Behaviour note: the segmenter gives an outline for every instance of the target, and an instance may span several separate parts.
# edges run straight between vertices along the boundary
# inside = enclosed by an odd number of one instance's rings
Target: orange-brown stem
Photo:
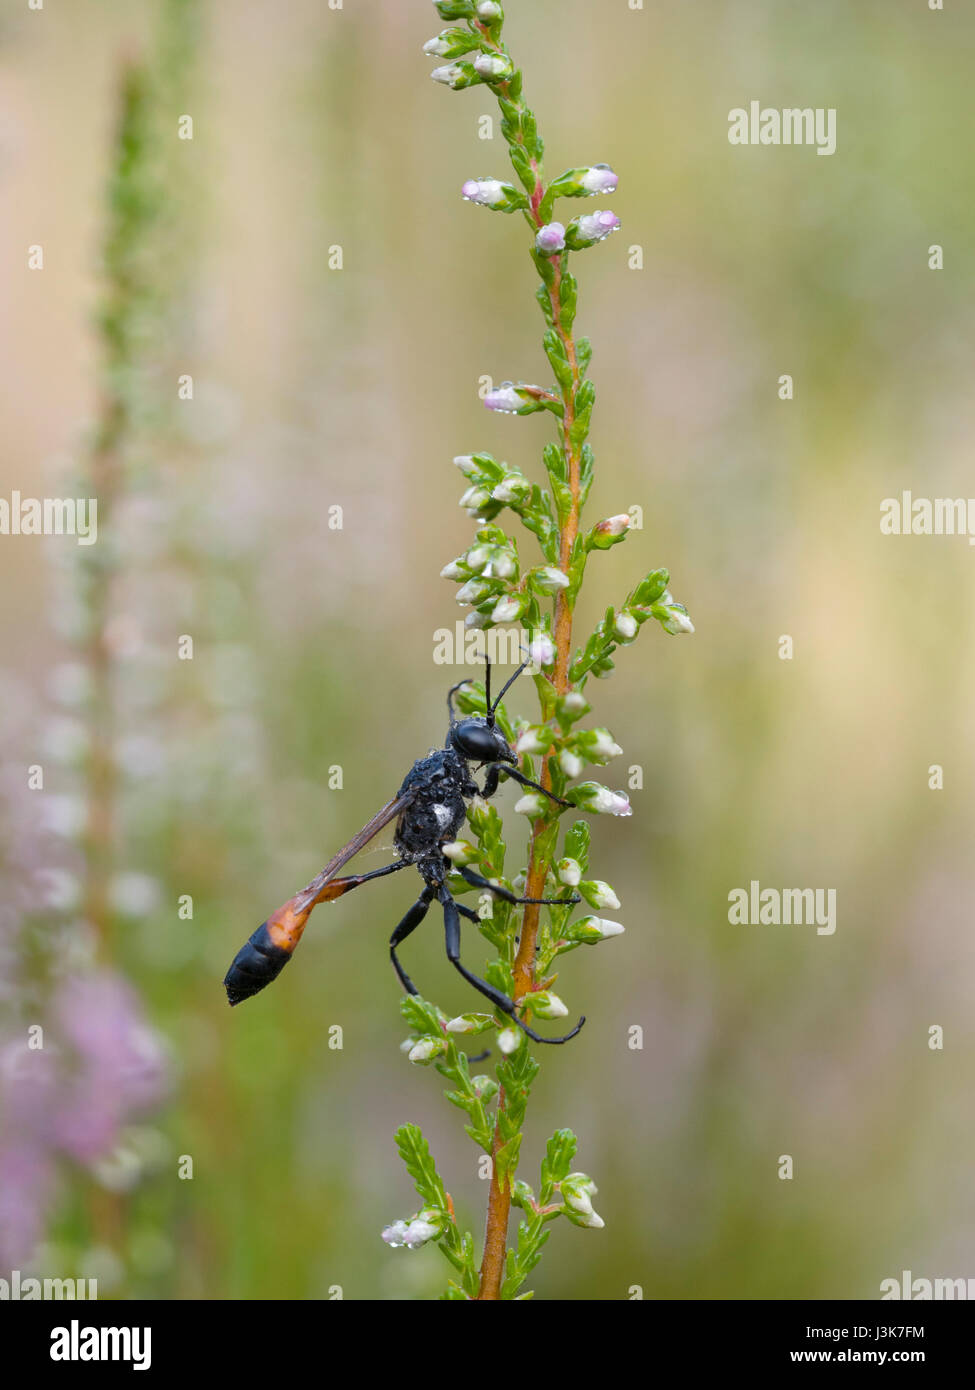
[[[574,399],[581,380],[573,336],[562,325],[559,291],[564,257],[549,288],[553,320],[572,371],[571,389],[563,389],[562,445],[568,465],[571,506],[560,531],[560,567],[567,573],[578,532],[581,464],[581,447],[572,443],[571,432],[575,420]],[[490,1188],[478,1300],[500,1300],[504,1275],[511,1195],[509,1183],[499,1184],[495,1166]],[[524,909],[520,939],[513,969],[513,996],[516,1001],[530,993],[534,985],[540,905],[530,902]],[[556,598],[554,632],[556,655],[553,683],[556,694],[563,695],[569,689],[573,612],[572,602],[564,589]],[[537,847],[544,821],[535,821],[532,835],[525,895],[536,898],[543,897],[547,866]],[[495,1157],[503,1142],[497,1122],[491,1151]],[[541,774],[541,785],[550,790],[551,782],[547,761]],[[502,1090],[498,1102],[498,1116],[503,1113],[506,1099]]]

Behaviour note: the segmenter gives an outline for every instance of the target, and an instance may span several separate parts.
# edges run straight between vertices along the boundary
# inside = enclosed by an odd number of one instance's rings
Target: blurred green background
[[[880,500],[900,494],[965,497],[971,490],[972,182],[966,157],[975,15],[959,3],[933,14],[922,0],[752,0],[674,5],[511,0],[505,32],[547,143],[547,172],[605,159],[619,172],[620,235],[579,259],[579,329],[594,341],[593,519],[642,505],[645,528],[592,564],[579,616],[580,636],[650,568],[666,564],[698,630],[679,643],[648,629],[593,692],[594,714],[626,750],[608,784],[643,766],[632,819],[594,824],[594,869],[618,890],[626,936],[567,960],[558,991],[588,1025],[572,1046],[545,1053],[523,1155],[529,1179],[553,1126],[577,1130],[580,1166],[597,1179],[604,1232],[557,1228],[531,1285],[546,1298],[788,1298],[874,1298],[889,1275],[974,1276],[972,1160],[972,554],[964,539],[881,536]],[[488,1186],[436,1075],[407,1064],[386,942],[413,889],[395,876],[316,914],[294,967],[259,1000],[230,1012],[219,981],[241,941],[393,793],[411,762],[444,739],[444,689],[465,673],[433,664],[433,632],[463,616],[438,570],[470,540],[452,455],[487,449],[538,478],[546,420],[489,416],[476,395],[480,376],[548,381],[524,225],[462,203],[464,178],[509,175],[502,139],[480,140],[478,118],[496,111],[485,88],[454,95],[429,81],[421,44],[443,26],[428,3],[241,0],[168,6],[85,0],[70,7],[6,5],[0,29],[0,494],[63,495],[97,410],[99,263],[122,59],[175,51],[164,156],[170,237],[155,270],[168,303],[166,337],[145,345],[172,418],[142,428],[116,543],[122,814],[112,958],[138,988],[170,1054],[170,1099],[139,1123],[145,1169],[131,1186],[64,1166],[48,1218],[48,1264],[99,1267],[104,1294],[174,1298],[430,1298],[446,1278],[439,1253],[386,1250],[378,1231],[416,1206],[391,1135],[407,1119],[423,1125],[461,1215],[480,1236]],[[56,697],[65,667],[65,600],[56,580],[69,540],[0,539],[5,765],[49,762],[49,791],[71,779],[71,739]],[[728,110],[750,103],[837,108],[838,152],[729,145]],[[836,888],[838,928],[729,926],[728,892],[750,882]],[[445,961],[434,919],[403,953],[423,992],[453,1014],[476,1005]],[[26,246],[44,244],[44,273],[26,271]],[[178,374],[193,374],[194,401],[175,402]],[[175,660],[182,633],[194,636],[193,662]],[[175,140],[182,113],[193,114],[194,140]],[[945,247],[945,270],[928,270],[930,244]],[[794,376],[795,400],[777,398],[781,374]],[[928,789],[929,765],[944,766],[944,790]],[[779,1155],[793,1155],[795,1179],[778,1179]],[[193,921],[178,919],[179,895],[193,895]],[[533,711],[529,682],[511,711]],[[57,948],[73,949],[69,912]]]

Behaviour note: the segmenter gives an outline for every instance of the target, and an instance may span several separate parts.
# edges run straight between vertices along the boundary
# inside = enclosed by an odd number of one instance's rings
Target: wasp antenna
[[[507,691],[532,661],[529,655],[517,668],[510,678],[506,681],[493,704],[488,699],[488,722],[493,725],[495,718],[496,711]]]
[[[453,707],[453,698],[457,691],[470,683],[469,678],[466,678],[449,689],[447,696],[447,703],[449,720],[452,726],[457,722]]]
[[[566,1043],[578,1034],[586,1022],[585,1016],[581,1016],[574,1028],[567,1034],[555,1037],[543,1037],[521,1019],[516,1012],[509,1015],[531,1040],[537,1043],[553,1045],[560,1045]]]

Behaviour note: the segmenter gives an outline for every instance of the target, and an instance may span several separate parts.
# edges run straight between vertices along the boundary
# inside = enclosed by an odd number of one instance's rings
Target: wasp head
[[[450,727],[449,740],[454,749],[468,761],[479,763],[502,761],[514,764],[517,760],[502,732],[485,717],[473,716],[459,721]]]

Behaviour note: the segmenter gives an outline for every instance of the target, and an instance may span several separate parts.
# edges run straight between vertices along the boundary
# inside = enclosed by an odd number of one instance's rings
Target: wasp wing
[[[224,980],[229,1002],[233,1005],[258,992],[275,979],[294,952],[312,910],[317,903],[334,899],[361,882],[361,877],[341,879],[336,877],[340,869],[387,825],[398,817],[411,803],[415,794],[411,791],[390,801],[335,855],[306,887],[276,910],[252,935],[234,958]]]
[[[327,901],[330,895],[323,891],[339,870],[363,848],[387,825],[401,814],[413,800],[415,793],[411,791],[388,802],[325,866],[311,882],[293,901],[299,905],[299,910],[310,907],[321,901]]]

